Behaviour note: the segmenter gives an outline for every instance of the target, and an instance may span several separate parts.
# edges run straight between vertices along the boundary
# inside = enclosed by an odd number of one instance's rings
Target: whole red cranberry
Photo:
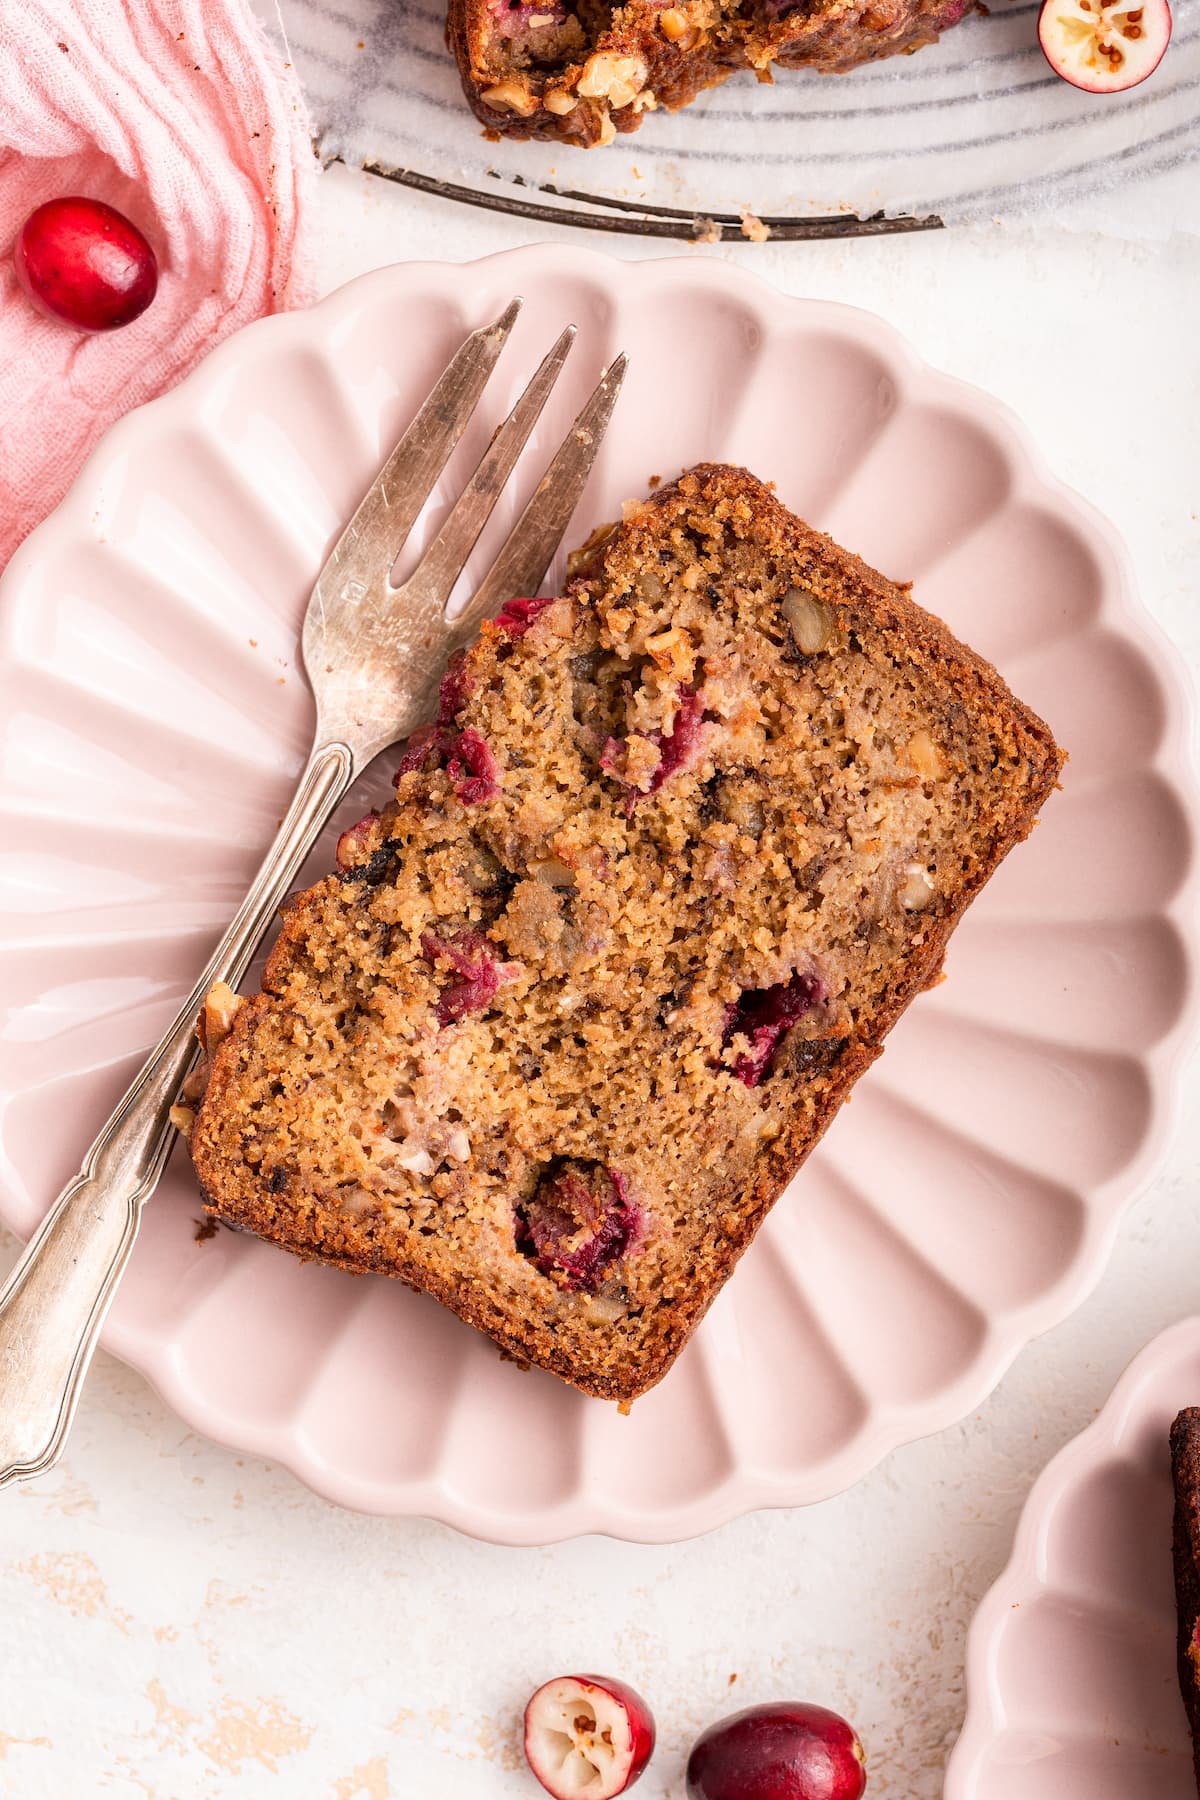
[[[687,1800],[859,1800],[866,1788],[865,1760],[861,1744],[852,1727],[840,1716],[818,1705],[783,1702],[752,1707],[722,1720],[703,1733],[694,1746],[687,1767]]]
[[[39,310],[89,332],[108,331],[125,325],[140,316],[153,300],[157,285],[157,259],[147,239],[125,216],[103,202],[83,196],[67,196],[44,203],[29,216],[19,233],[14,252],[15,272],[24,291]]]

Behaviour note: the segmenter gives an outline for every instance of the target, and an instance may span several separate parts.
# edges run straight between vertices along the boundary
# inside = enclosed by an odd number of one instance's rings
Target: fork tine
[[[590,398],[574,422],[471,601],[454,621],[456,642],[463,642],[483,618],[491,616],[515,596],[536,594],[574,512],[607,429],[628,365],[623,353],[606,370]]]
[[[490,443],[474,473],[417,566],[397,593],[419,598],[425,606],[444,606],[561,372],[576,335],[575,325],[567,325]]]
[[[332,585],[340,592],[356,582],[365,590],[377,585],[392,565],[478,403],[524,301],[517,296],[494,322],[471,333],[459,348],[369,488],[328,559],[316,585],[328,594]]]

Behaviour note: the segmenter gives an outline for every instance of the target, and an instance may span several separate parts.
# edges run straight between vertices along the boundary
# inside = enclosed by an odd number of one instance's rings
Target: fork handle
[[[354,757],[346,744],[332,743],[315,748],[277,834],[239,910],[179,1012],[102,1129],[80,1168],[34,1233],[0,1293],[0,1486],[47,1471],[61,1455],[104,1318],[135,1243],[143,1204],[154,1191],[169,1154],[173,1135],[168,1115],[195,1054],[194,1025],[206,994],[218,980],[236,986],[305,858],[354,775]]]

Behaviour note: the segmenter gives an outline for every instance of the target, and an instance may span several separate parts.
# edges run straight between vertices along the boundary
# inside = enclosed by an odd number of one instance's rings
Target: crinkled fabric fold
[[[307,219],[315,166],[303,103],[293,72],[279,59],[244,0],[4,0],[0,10],[0,563],[62,496],[95,441],[116,417],[174,384],[221,338],[258,316],[308,300]],[[90,336],[37,313],[15,283],[12,249],[24,217],[45,200],[68,194],[94,195],[126,213],[148,236],[159,258],[159,292],[146,314],[122,330]]]

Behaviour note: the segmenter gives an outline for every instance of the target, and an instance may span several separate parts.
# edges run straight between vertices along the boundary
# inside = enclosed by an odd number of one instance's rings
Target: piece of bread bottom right
[[[1173,1554],[1177,1609],[1177,1665],[1180,1687],[1191,1732],[1198,1793],[1200,1793],[1200,1406],[1181,1410],[1170,1428],[1170,1450],[1175,1499],[1173,1539]]]
[[[190,1140],[209,1210],[307,1257],[393,1275],[440,1300],[519,1360],[546,1368],[588,1393],[625,1402],[659,1381],[905,1006],[940,975],[948,935],[1005,854],[1029,832],[1064,760],[1045,724],[1015,698],[997,673],[895,585],[795,517],[745,469],[704,464],[627,510],[623,524],[593,534],[563,597],[511,603],[446,674],[437,721],[408,744],[392,804],[342,836],[337,870],[290,906],[258,997],[209,1010],[205,1089]]]

